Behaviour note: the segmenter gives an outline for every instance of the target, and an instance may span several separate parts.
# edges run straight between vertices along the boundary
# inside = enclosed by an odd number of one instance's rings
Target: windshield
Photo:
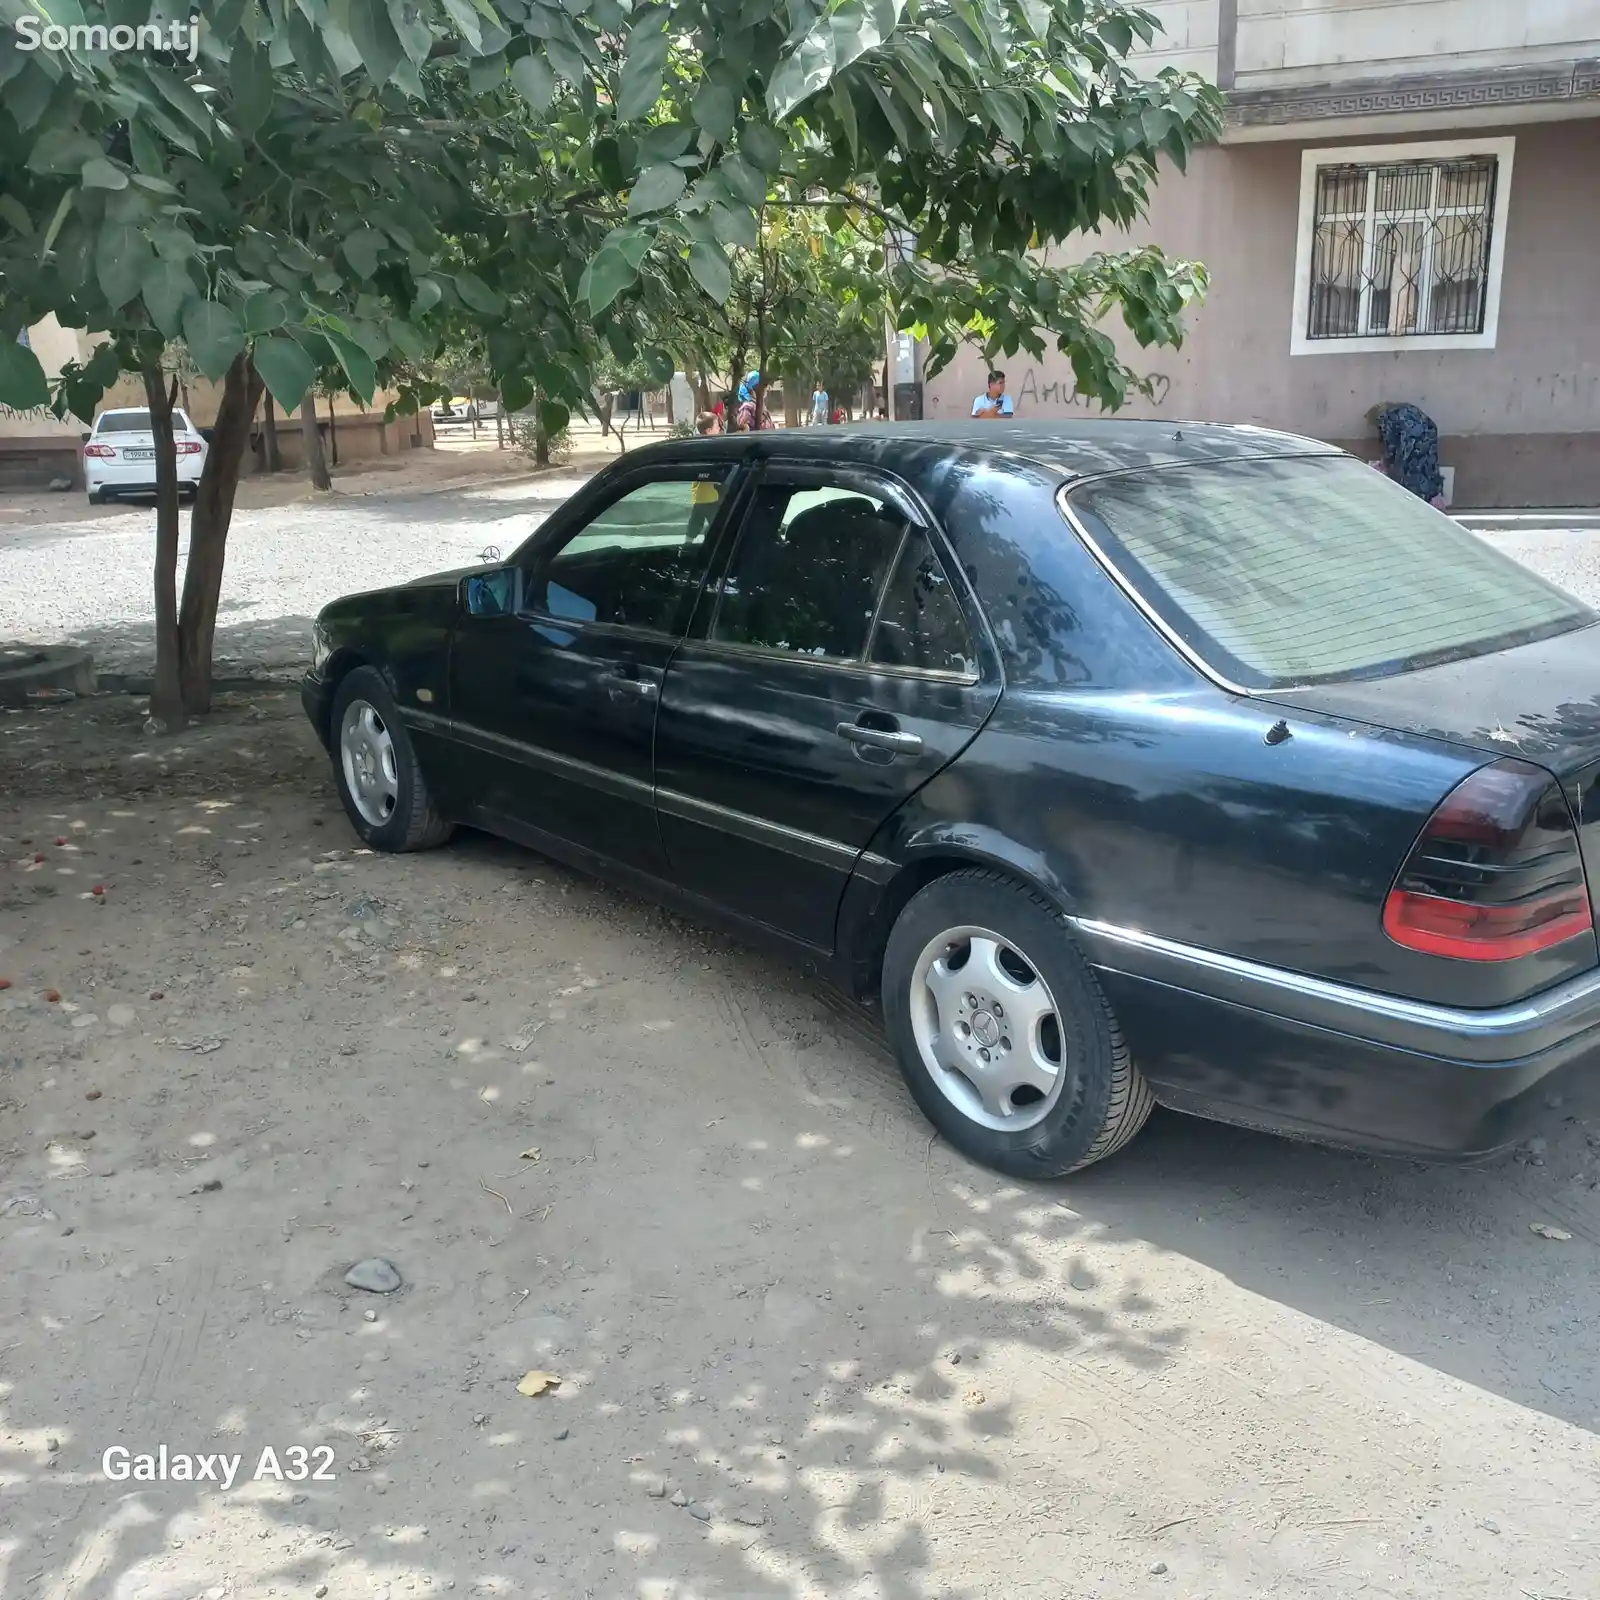
[[[1597,618],[1585,605],[1490,546],[1368,465],[1349,457],[1331,455],[1231,461],[1102,478],[1071,492],[1067,502],[1113,567],[1184,644],[1218,674],[1245,688],[1269,689],[1291,685],[1389,676],[1442,661],[1491,652],[1587,625]]]

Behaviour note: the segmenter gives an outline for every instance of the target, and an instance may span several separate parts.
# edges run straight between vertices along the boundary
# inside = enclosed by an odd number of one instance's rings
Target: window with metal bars
[[[1310,340],[1482,333],[1484,329],[1498,161],[1493,155],[1382,164],[1320,166],[1316,172],[1311,271],[1306,333]]]

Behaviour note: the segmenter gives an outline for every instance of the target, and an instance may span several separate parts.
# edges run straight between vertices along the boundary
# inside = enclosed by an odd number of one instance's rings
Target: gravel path
[[[234,513],[215,647],[219,676],[299,673],[309,655],[311,620],[323,605],[339,595],[470,563],[492,545],[507,554],[587,480],[580,472],[509,484],[433,493],[415,491],[336,496],[310,510],[303,503]],[[155,515],[150,506],[129,505],[121,515],[10,529],[0,534],[0,638],[42,643],[69,641],[90,647],[101,672],[149,672],[153,663],[151,578]],[[189,512],[183,511],[183,552],[186,556]]]

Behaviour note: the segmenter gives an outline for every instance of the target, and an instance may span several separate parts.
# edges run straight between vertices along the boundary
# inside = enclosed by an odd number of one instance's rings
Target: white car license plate
[[[155,458],[153,449],[136,449],[124,448],[121,452],[122,459],[130,461],[151,461]]]

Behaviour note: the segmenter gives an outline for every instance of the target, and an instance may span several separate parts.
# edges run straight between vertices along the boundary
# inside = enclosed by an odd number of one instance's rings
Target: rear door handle
[[[836,728],[837,735],[853,744],[883,749],[898,754],[919,754],[924,746],[920,735],[896,730],[883,729],[852,722],[840,722]]]
[[[615,695],[632,693],[640,698],[650,698],[657,695],[660,687],[652,678],[645,676],[636,667],[622,665],[617,667],[612,682],[610,692]]]

